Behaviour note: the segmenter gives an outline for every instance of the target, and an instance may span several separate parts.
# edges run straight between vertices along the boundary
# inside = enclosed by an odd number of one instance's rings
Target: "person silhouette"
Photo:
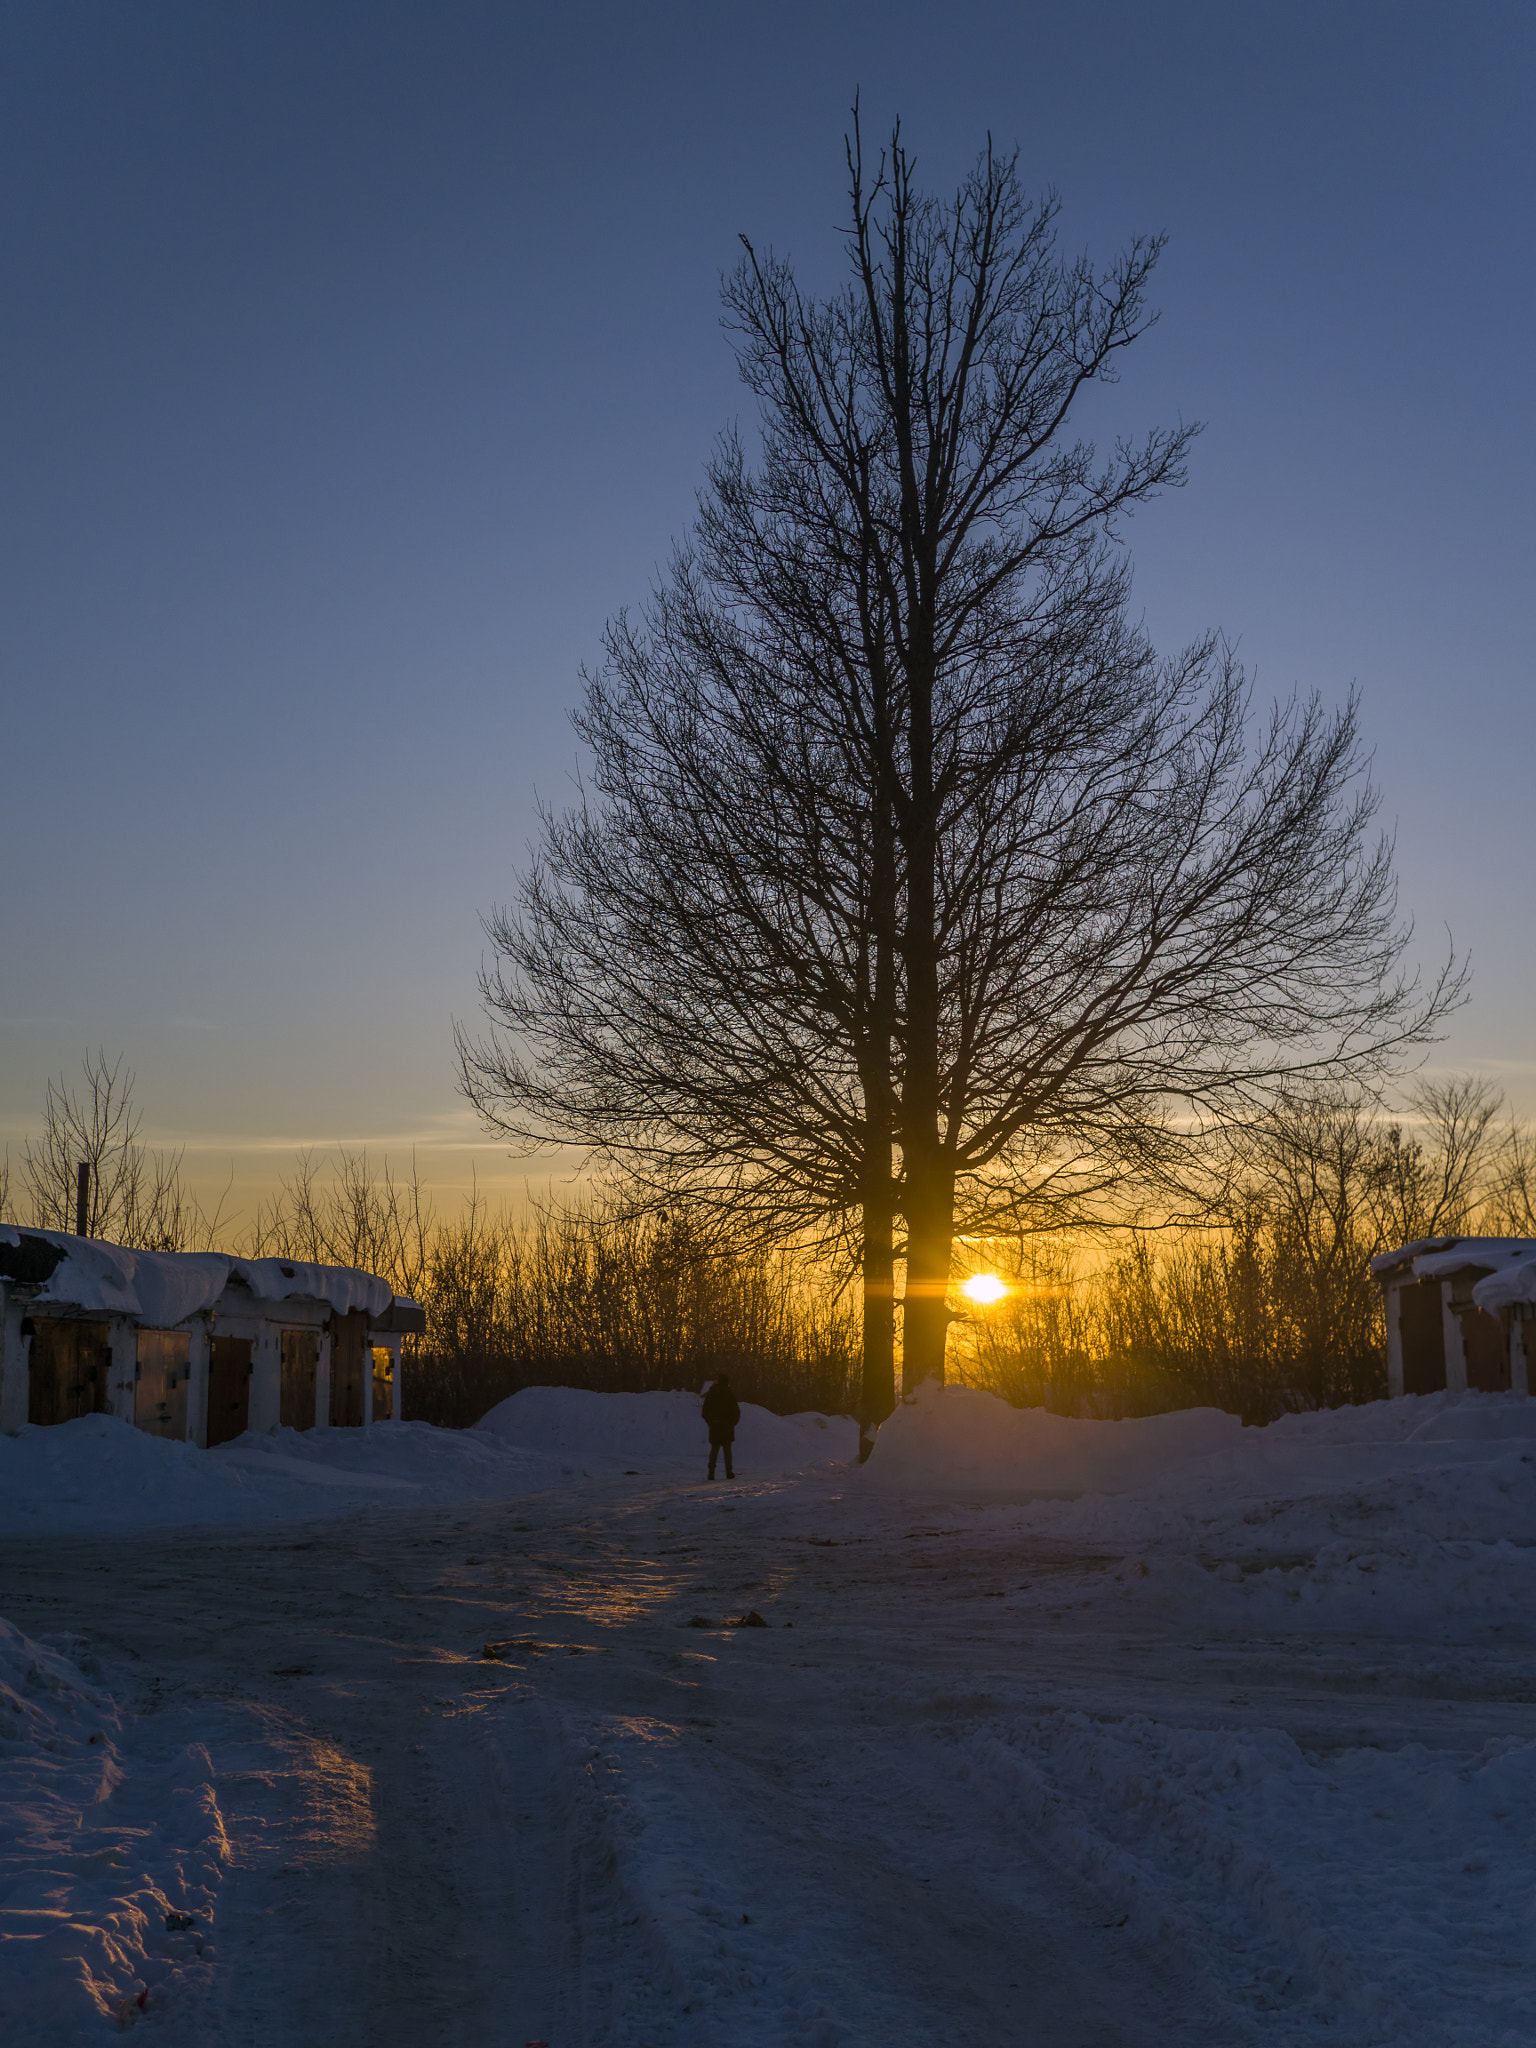
[[[708,1479],[715,1480],[718,1456],[723,1449],[725,1464],[725,1476],[729,1480],[734,1478],[732,1453],[735,1429],[740,1417],[740,1405],[730,1385],[728,1375],[722,1371],[704,1395],[702,1403],[702,1417],[709,1430],[709,1445]]]

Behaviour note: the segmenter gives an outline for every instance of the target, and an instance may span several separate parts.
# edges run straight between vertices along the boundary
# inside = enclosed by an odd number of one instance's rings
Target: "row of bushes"
[[[1122,1416],[1208,1403],[1261,1422],[1285,1411],[1373,1399],[1385,1393],[1384,1329],[1368,1259],[1377,1249],[1444,1232],[1536,1236],[1530,1140],[1487,1084],[1465,1080],[1419,1090],[1406,1117],[1387,1118],[1362,1099],[1314,1093],[1277,1106],[1226,1165],[1200,1227],[968,1242],[971,1266],[998,1271],[1010,1286],[1002,1302],[956,1324],[950,1354],[952,1377],[1015,1402],[1077,1415]],[[373,1169],[364,1153],[342,1152],[331,1168],[307,1154],[243,1235],[241,1250],[364,1267],[425,1304],[428,1326],[404,1377],[408,1415],[460,1427],[530,1383],[625,1391],[696,1387],[726,1368],[743,1398],[779,1411],[853,1412],[858,1407],[860,1332],[858,1289],[792,1251],[740,1247],[684,1209],[654,1215],[592,1202],[495,1215],[473,1198],[454,1222],[437,1218],[418,1179]],[[181,1192],[178,1162],[139,1151],[131,1079],[100,1057],[87,1062],[84,1094],[51,1084],[42,1139],[24,1147],[13,1205],[0,1162],[0,1215],[68,1229],[73,1159],[93,1159],[94,1234],[176,1250],[227,1236]]]
[[[1368,1266],[1373,1252],[1421,1237],[1471,1231],[1536,1236],[1530,1141],[1487,1084],[1465,1080],[1419,1090],[1406,1117],[1388,1118],[1360,1098],[1314,1093],[1279,1104],[1227,1163],[1208,1222],[1134,1234],[1048,1235],[966,1245],[971,1265],[996,1270],[1010,1285],[1004,1300],[956,1325],[950,1353],[952,1377],[1015,1402],[1072,1414],[1119,1417],[1208,1403],[1262,1422],[1284,1412],[1380,1398],[1386,1390],[1382,1303]],[[307,1161],[259,1221],[261,1248],[375,1266],[426,1303],[429,1331],[407,1382],[412,1413],[443,1423],[468,1423],[505,1395],[533,1382],[631,1391],[699,1385],[725,1367],[743,1396],[776,1410],[854,1411],[860,1383],[858,1290],[791,1252],[739,1249],[685,1211],[638,1216],[618,1205],[549,1206],[512,1219],[473,1201],[454,1224],[431,1220],[416,1189],[351,1157],[326,1184]]]
[[[732,1250],[684,1214],[647,1217],[594,1206],[541,1210],[524,1218],[490,1217],[477,1202],[457,1224],[438,1227],[429,1245],[422,1288],[428,1332],[404,1386],[407,1415],[449,1425],[468,1425],[497,1401],[531,1383],[636,1392],[697,1387],[726,1369],[740,1397],[780,1412],[851,1412],[858,1400],[860,1336],[856,1302],[787,1252]]]
[[[1383,1398],[1387,1390],[1380,1295],[1362,1254],[1319,1276],[1285,1226],[1261,1212],[1248,1212],[1226,1230],[1188,1235],[1176,1244],[1141,1242],[1082,1273],[1070,1249],[1038,1244],[993,1262],[1012,1271],[1010,1296],[957,1332],[951,1376],[1022,1406],[1042,1405],[1063,1414],[1120,1417],[1209,1404],[1263,1423],[1284,1412]]]
[[[1109,1241],[1028,1240],[971,1247],[975,1264],[992,1264],[1014,1284],[1005,1300],[956,1331],[954,1375],[1020,1405],[1042,1405],[1063,1413],[1114,1417],[1211,1404],[1261,1423],[1284,1413],[1382,1398],[1386,1392],[1384,1313],[1369,1261],[1379,1251],[1437,1235],[1536,1236],[1536,1160],[1526,1128],[1502,1117],[1502,1099],[1488,1083],[1464,1079],[1417,1089],[1406,1117],[1388,1117],[1358,1097],[1314,1093],[1283,1102],[1247,1138],[1227,1177],[1227,1194],[1204,1227],[1142,1233],[1126,1248]]]

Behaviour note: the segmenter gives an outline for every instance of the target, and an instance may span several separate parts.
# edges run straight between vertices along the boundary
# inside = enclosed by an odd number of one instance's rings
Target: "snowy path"
[[[497,1505],[385,1511],[290,1530],[0,1542],[0,1607],[29,1635],[84,1634],[135,1720],[122,1746],[128,1783],[203,1742],[231,1850],[204,1959],[185,1958],[142,2039],[209,2048],[322,2048],[322,2044],[687,2048],[1138,2048],[1336,2041],[1492,2044],[1536,2041],[1531,1973],[1510,1974],[1511,1933],[1481,1897],[1505,1809],[1493,1805],[1482,1875],[1409,1843],[1351,1864],[1353,1840],[1422,1790],[1444,1806],[1485,1744],[1529,1737],[1535,1683],[1529,1630],[1480,1626],[1455,1643],[1396,1630],[1245,1623],[1208,1561],[1212,1625],[1193,1631],[1189,1597],[1158,1603],[1123,1546],[1050,1540],[1012,1514],[904,1504],[827,1476],[715,1489],[592,1483]],[[1499,1956],[1435,1962],[1447,2001],[1432,2013],[1413,1991],[1417,1920],[1483,1931]],[[698,1630],[753,1607],[769,1628]],[[481,1645],[521,1637],[537,1645],[486,1663]]]

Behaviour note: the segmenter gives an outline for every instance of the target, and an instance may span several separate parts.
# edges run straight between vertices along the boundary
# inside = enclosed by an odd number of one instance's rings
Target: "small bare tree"
[[[134,1078],[120,1056],[110,1063],[102,1049],[82,1059],[83,1091],[73,1089],[65,1076],[47,1079],[40,1137],[23,1142],[22,1176],[34,1225],[61,1231],[74,1231],[76,1219],[77,1170],[83,1164],[89,1172],[87,1235],[111,1236],[120,1229],[128,1206],[139,1207],[137,1197],[143,1171],[138,1135],[142,1119],[132,1103]]]
[[[77,1225],[78,1169],[85,1167],[88,1181],[86,1233],[134,1248],[173,1251],[210,1248],[223,1228],[223,1197],[210,1215],[183,1185],[182,1151],[150,1151],[138,1139],[143,1119],[134,1101],[135,1076],[119,1056],[111,1061],[100,1048],[82,1059],[83,1088],[75,1089],[64,1076],[47,1080],[40,1136],[23,1141],[21,1171],[28,1220],[37,1227],[73,1233]]]

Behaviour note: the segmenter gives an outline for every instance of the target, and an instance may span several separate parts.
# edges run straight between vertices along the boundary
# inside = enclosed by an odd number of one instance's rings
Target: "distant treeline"
[[[737,1244],[685,1206],[647,1214],[610,1197],[495,1214],[477,1197],[454,1220],[437,1217],[420,1183],[345,1149],[327,1164],[308,1153],[239,1238],[183,1193],[179,1158],[140,1149],[131,1077],[99,1056],[86,1063],[86,1091],[50,1085],[41,1138],[26,1142],[16,1174],[0,1164],[0,1217],[46,1227],[73,1229],[74,1162],[92,1161],[92,1234],[159,1249],[227,1248],[367,1268],[425,1305],[427,1329],[404,1373],[406,1416],[465,1427],[505,1396],[534,1383],[629,1391],[696,1387],[727,1368],[743,1398],[779,1411],[854,1412],[859,1397],[860,1301],[845,1273],[794,1250]],[[1420,1089],[1397,1118],[1340,1094],[1296,1097],[1268,1117],[1213,1181],[1205,1220],[1162,1229],[1059,1231],[966,1245],[973,1269],[997,1271],[1011,1289],[1002,1301],[961,1318],[951,1333],[949,1377],[1019,1404],[1108,1418],[1209,1403],[1261,1422],[1284,1412],[1378,1398],[1385,1393],[1384,1330],[1371,1253],[1422,1236],[1479,1232],[1536,1237],[1530,1136],[1486,1083],[1464,1080]]]
[[[1529,1131],[1505,1113],[1499,1091],[1476,1079],[1417,1088],[1403,1117],[1387,1116],[1361,1099],[1328,1093],[1294,1097],[1248,1134],[1222,1200],[1204,1226],[1130,1233],[1130,1240],[1042,1238],[971,1247],[978,1268],[991,1266],[1015,1283],[1008,1298],[970,1320],[954,1335],[951,1376],[1022,1405],[1043,1405],[1061,1413],[1115,1417],[1208,1403],[1260,1423],[1290,1412],[1382,1398],[1387,1392],[1384,1317],[1369,1261],[1376,1252],[1428,1236],[1480,1234],[1536,1237],[1536,1174]]]

